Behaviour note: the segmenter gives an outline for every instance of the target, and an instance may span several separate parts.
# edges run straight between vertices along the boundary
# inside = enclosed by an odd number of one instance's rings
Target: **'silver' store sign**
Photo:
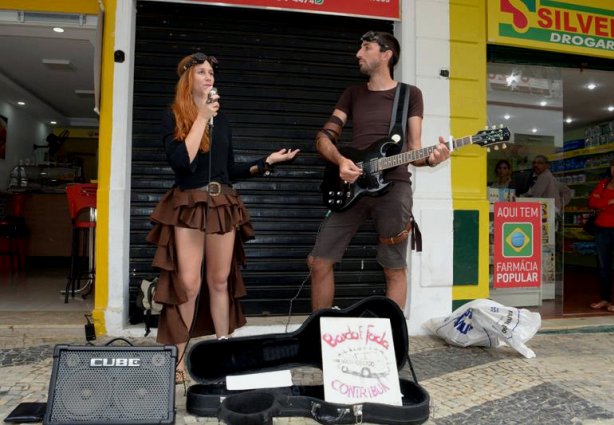
[[[491,43],[585,55],[606,57],[614,59],[614,0],[488,0],[488,38]]]

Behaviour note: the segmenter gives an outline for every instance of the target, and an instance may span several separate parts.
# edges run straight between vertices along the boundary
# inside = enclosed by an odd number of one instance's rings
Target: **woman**
[[[612,296],[612,257],[614,250],[614,181],[611,179],[614,174],[614,159],[610,160],[609,177],[602,179],[591,193],[588,200],[588,207],[598,210],[595,224],[599,227],[595,237],[599,266],[599,274],[600,292],[601,300],[590,305],[591,308],[596,310],[605,308],[610,312],[614,312],[614,299]]]
[[[495,168],[495,179],[490,186],[493,188],[509,188],[511,181],[511,166],[508,160],[502,159],[496,163]]]
[[[185,382],[184,356],[187,343],[190,337],[214,334],[219,338],[224,338],[246,322],[237,299],[246,294],[239,268],[244,259],[242,242],[254,237],[248,211],[231,185],[234,179],[268,173],[274,163],[292,160],[299,150],[282,149],[256,161],[248,163],[234,163],[231,130],[228,122],[220,110],[219,95],[212,91],[217,60],[200,52],[185,57],[179,62],[177,70],[179,76],[174,103],[163,117],[162,126],[166,155],[175,175],[175,183],[172,189],[163,196],[150,217],[154,225],[146,240],[158,245],[152,265],[160,269],[160,278],[154,299],[164,305],[160,320],[157,340],[161,343],[178,345],[178,358],[176,382]],[[206,283],[201,286],[201,272]]]

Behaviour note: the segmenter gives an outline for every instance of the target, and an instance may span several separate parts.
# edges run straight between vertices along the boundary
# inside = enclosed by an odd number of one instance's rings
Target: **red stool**
[[[9,257],[9,268],[11,272],[22,270],[24,263],[24,256],[22,256],[22,251],[25,247],[24,242],[30,233],[25,223],[24,208],[26,197],[25,193],[12,193],[2,197],[4,214],[0,214],[0,238],[4,241],[0,254]]]
[[[66,304],[70,292],[74,298],[76,292],[85,297],[92,287],[95,277],[94,244],[95,239],[97,184],[69,184],[66,189],[72,226],[71,265],[66,288],[63,292]],[[81,281],[87,281],[85,285],[81,287]]]

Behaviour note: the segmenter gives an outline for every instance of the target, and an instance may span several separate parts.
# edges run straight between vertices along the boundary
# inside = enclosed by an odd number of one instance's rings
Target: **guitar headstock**
[[[489,148],[493,145],[495,150],[499,150],[500,145],[505,150],[506,144],[510,139],[511,135],[509,128],[501,126],[499,127],[494,126],[490,129],[482,130],[472,136],[472,143],[485,147]]]

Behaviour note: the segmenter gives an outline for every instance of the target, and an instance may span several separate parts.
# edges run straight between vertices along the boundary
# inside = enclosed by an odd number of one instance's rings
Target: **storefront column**
[[[420,225],[423,237],[423,253],[409,252],[409,293],[405,311],[408,322],[409,333],[413,335],[426,333],[423,323],[430,318],[450,314],[452,302],[453,240],[453,219],[450,177],[451,162],[447,161],[434,168],[422,167],[412,168],[414,192],[413,214]],[[402,20],[397,31],[402,48],[399,80],[416,85],[422,90],[425,106],[421,145],[426,146],[437,144],[439,136],[447,137],[450,133],[450,93],[449,81],[441,72],[450,69],[449,30],[449,5],[447,0],[438,1],[426,0],[405,0],[402,4]]]

